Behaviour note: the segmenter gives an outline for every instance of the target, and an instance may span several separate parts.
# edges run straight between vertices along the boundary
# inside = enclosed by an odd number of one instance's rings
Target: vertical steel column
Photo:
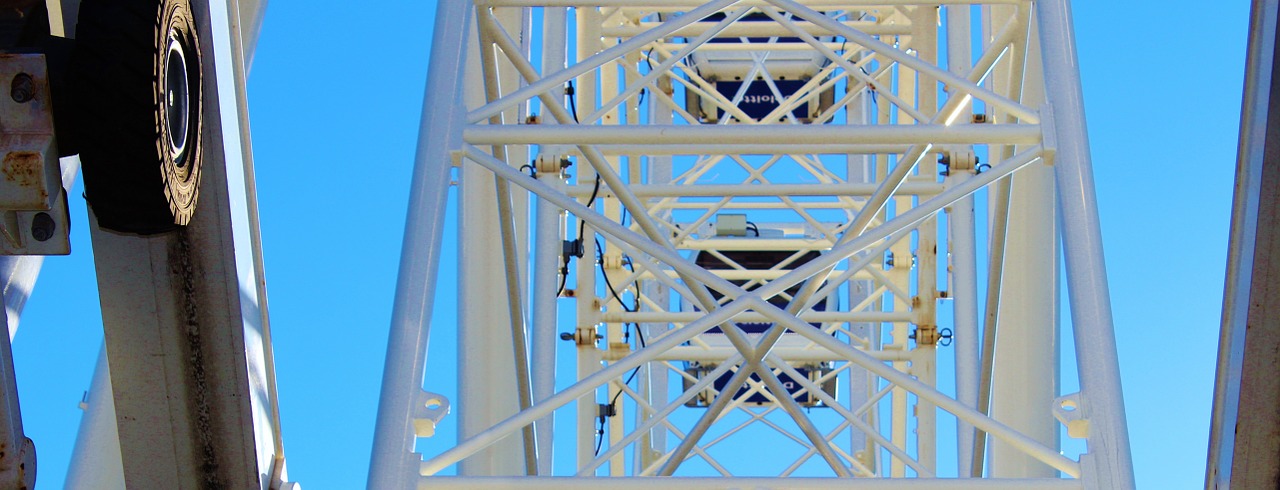
[[[850,364],[847,375],[848,399],[844,405],[854,410],[863,405],[876,390],[876,379],[864,368]],[[846,156],[846,181],[850,183],[874,183],[875,156],[866,155],[851,155]],[[850,439],[850,453],[861,463],[874,471],[877,451],[865,432],[852,426],[849,431]],[[865,90],[861,95],[852,98],[846,106],[846,124],[869,124],[876,116],[870,113],[870,96]],[[867,300],[875,289],[875,280],[851,279],[847,283],[847,299],[850,310]],[[881,327],[879,323],[867,322],[848,325],[852,335],[867,341],[873,350],[878,348],[878,336],[872,333]],[[872,427],[876,427],[873,416],[862,416]],[[870,412],[874,414],[874,407]]]
[[[647,363],[641,373],[648,385],[648,402],[653,406],[664,406],[670,399],[669,369],[661,363]],[[667,449],[667,429],[659,427],[650,431],[643,439],[636,452],[638,461],[643,468],[652,465]],[[674,156],[648,156],[648,174],[646,182],[650,184],[671,184],[674,177]],[[656,280],[641,281],[643,294],[657,305],[670,305],[670,288]],[[652,124],[673,124],[674,112],[660,103],[657,96],[648,98],[650,120]],[[646,339],[654,339],[664,335],[673,325],[669,323],[647,323],[639,325]],[[673,93],[673,84],[670,77],[659,78],[658,89]],[[665,210],[658,213],[655,217],[659,219],[671,219],[671,210]],[[637,418],[646,420],[653,416],[642,411],[638,411]],[[648,304],[642,304],[642,310],[651,310]]]
[[[938,298],[937,267],[938,220],[936,216],[922,221],[918,229],[916,253],[918,260],[916,297],[919,301],[913,307],[918,327],[938,328],[937,303]],[[937,471],[937,418],[938,408],[932,403],[917,396],[915,409],[917,444],[917,460],[930,471]],[[934,7],[918,6],[912,18],[912,27],[915,32],[911,44],[917,51],[917,58],[933,66],[938,63],[938,10]],[[921,342],[917,335],[917,343],[913,356],[911,372],[931,387],[937,387],[937,345],[935,341]],[[938,112],[938,79],[924,71],[915,71],[918,78],[918,111],[930,119]],[[937,166],[932,164],[918,165],[916,170],[920,176],[934,181],[937,177]]]
[[[577,260],[577,287],[575,295],[576,308],[577,360],[577,379],[583,379],[600,370],[601,351],[597,346],[597,320],[599,299],[596,294],[594,259]],[[596,391],[579,397],[576,405],[577,435],[577,467],[581,468],[593,459],[598,405]],[[576,8],[576,48],[578,61],[587,59],[602,50],[600,33],[602,18],[598,8]],[[594,71],[575,79],[575,106],[579,112],[595,106],[598,87]],[[589,225],[578,227],[583,231],[579,238],[587,256],[594,257],[594,240],[595,230]],[[577,168],[577,185],[591,184],[598,174],[592,166],[579,164]],[[575,112],[574,119],[584,116]],[[584,203],[590,208],[594,203]]]
[[[1056,375],[1058,307],[1057,302],[1057,256],[1052,168],[1040,165],[1033,165],[1012,176],[1013,180],[999,314],[999,328],[994,357],[996,363],[992,383],[991,413],[994,417],[1048,446],[1055,447],[1057,425],[1049,410],[1056,393]],[[1057,474],[1054,470],[1004,442],[992,439],[990,445],[990,477],[1051,477]]]
[[[418,471],[421,455],[414,453],[415,434],[413,420],[420,407],[431,316],[433,312],[436,278],[444,235],[443,228],[452,163],[450,151],[461,146],[461,132],[466,111],[461,99],[467,37],[473,13],[470,2],[463,0],[443,0],[437,5],[428,80],[426,87],[402,250],[375,431],[368,488],[413,489],[417,487]]]
[[[1083,465],[1092,470],[1084,474],[1086,488],[1126,489],[1135,487],[1104,259],[1088,141],[1069,0],[1046,0],[1037,4],[1047,95],[1053,114],[1058,146],[1054,162],[1058,187],[1068,288],[1081,390],[1079,412],[1089,421],[1088,452],[1081,457]]]
[[[953,205],[948,216],[950,264],[953,273],[952,296],[954,300],[955,387],[957,400],[969,407],[977,407],[978,384],[979,338],[977,306],[975,200],[972,195],[963,198]],[[960,75],[967,74],[971,66],[971,29],[969,5],[948,5],[947,10],[947,49],[949,70]],[[958,476],[970,478],[973,456],[974,427],[957,418],[957,445]],[[952,169],[950,178],[959,179],[967,178],[970,172]],[[965,113],[959,120],[968,119]]]
[[[545,199],[538,199],[536,205],[535,228],[535,252],[533,272],[534,284],[530,292],[533,314],[531,347],[533,397],[536,404],[554,394],[556,374],[557,323],[559,264],[563,238],[563,212]],[[567,10],[563,7],[548,7],[543,9],[543,56],[542,69],[543,75],[564,69],[566,58]],[[550,475],[553,468],[554,415],[548,415],[536,423],[539,474]],[[538,177],[552,185],[563,185],[561,173],[548,174],[544,170]],[[540,124],[556,124],[555,117],[543,117]]]
[[[1006,246],[998,312],[999,324],[994,351],[995,367],[992,377],[991,415],[1047,446],[1056,447],[1058,427],[1049,410],[1057,392],[1058,278],[1056,215],[1055,211],[1053,169],[1042,165],[1033,165],[1011,176]],[[1006,77],[996,77],[995,82],[1007,85],[1005,91],[1016,94],[1019,79],[1023,88],[1021,101],[1024,105],[1037,106],[1044,100],[1039,44],[1034,37],[1038,29],[1031,24],[1024,71],[1020,74],[1016,59]],[[1054,477],[1054,470],[1006,443],[992,438],[989,447],[989,477]],[[1015,7],[995,5],[992,9],[992,24],[1000,25],[1019,13]],[[1012,123],[1013,116],[999,111],[1000,119]],[[1030,410],[1026,407],[1045,407]]]
[[[511,327],[513,319],[508,304],[513,300],[507,295],[496,294],[508,280],[499,222],[511,218],[498,209],[497,177],[480,166],[465,164],[459,170],[457,239],[459,245],[457,367],[458,385],[457,400],[458,442],[467,439],[520,410],[517,362],[513,353],[518,350]],[[495,61],[491,32],[480,30],[479,35],[467,37],[468,51],[476,54],[467,57],[464,74],[466,85],[463,89],[464,104],[473,109],[486,103],[486,91],[497,85],[500,93],[514,89],[516,72],[499,68],[494,76],[485,76],[483,65]],[[459,476],[517,476],[526,474],[526,456],[521,438],[512,437],[499,442],[460,462],[457,467]],[[521,32],[521,15],[518,9],[503,8],[492,11],[497,22],[506,31]],[[500,113],[508,122],[517,118],[517,107],[512,106]],[[493,151],[495,157],[505,162],[503,152]]]

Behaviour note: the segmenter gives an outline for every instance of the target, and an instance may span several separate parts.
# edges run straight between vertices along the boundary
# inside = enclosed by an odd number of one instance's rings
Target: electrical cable
[[[530,164],[525,164],[518,169],[522,172],[528,168],[530,177],[537,178],[537,172],[536,167]]]
[[[565,90],[565,94],[569,97],[569,101],[571,110],[575,123],[580,124],[581,123],[578,117],[578,112],[576,106],[576,93],[572,81],[569,81]]]
[[[569,261],[572,255],[566,254],[561,254],[564,259],[564,263],[561,269],[561,279],[555,297],[559,298],[565,288],[569,271],[568,266]],[[593,190],[586,205],[589,209],[592,206],[599,193],[601,182],[601,177],[597,174],[595,180]],[[578,238],[573,241],[576,242],[578,250],[581,251],[583,242],[583,236],[585,232],[585,220],[579,219]]]
[[[639,308],[639,299],[635,297],[635,307],[630,307],[620,297],[604,270],[603,263],[603,248],[599,239],[595,239],[598,260],[597,260],[604,282],[614,299],[628,312],[636,312]],[[601,429],[597,433],[598,437],[595,453],[597,457],[602,444],[605,424],[603,419],[613,415],[599,416]],[[635,329],[640,347],[644,348],[646,344],[642,331],[637,324],[629,322],[625,323]],[[608,413],[614,412],[617,402],[623,393],[620,389],[611,399],[608,405]],[[623,384],[628,385],[635,379],[641,366],[637,366],[630,373]],[[630,261],[629,257],[624,256],[624,263],[634,274],[634,266]]]

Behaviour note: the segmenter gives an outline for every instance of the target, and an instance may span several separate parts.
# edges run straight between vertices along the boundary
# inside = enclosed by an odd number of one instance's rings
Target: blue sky
[[[428,55],[434,2],[391,1],[366,4],[332,1],[276,2],[270,4],[248,86],[286,450],[291,477],[312,490],[364,486]],[[1075,1],[1077,37],[1133,451],[1140,488],[1192,488],[1202,486],[1217,341],[1248,20],[1248,2],[1215,3]],[[38,489],[61,488],[80,416],[77,405],[88,386],[102,336],[96,284],[79,183],[71,198],[73,255],[48,259],[13,344],[26,430],[40,452]],[[432,365],[448,367],[451,338],[441,335],[432,338]],[[433,382],[447,388],[454,380],[446,374]],[[453,311],[447,297],[437,310]]]

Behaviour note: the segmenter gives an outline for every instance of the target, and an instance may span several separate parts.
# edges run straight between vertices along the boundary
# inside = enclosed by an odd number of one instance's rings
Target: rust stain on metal
[[[9,182],[14,182],[22,186],[42,187],[41,182],[41,176],[43,169],[43,159],[39,152],[23,151],[8,152],[0,166],[0,171]]]

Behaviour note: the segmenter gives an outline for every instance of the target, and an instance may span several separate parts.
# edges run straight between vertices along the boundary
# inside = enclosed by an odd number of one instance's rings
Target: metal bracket
[[[977,169],[978,158],[970,148],[965,150],[955,150],[947,152],[946,157],[949,163],[949,169],[953,172],[972,172]]]
[[[568,159],[567,153],[553,147],[548,151],[541,153],[535,158],[534,165],[536,170],[539,175],[561,175],[568,167],[572,165],[572,161]]]
[[[1040,124],[1042,136],[1041,149],[1041,157],[1046,165],[1053,165],[1056,152],[1056,129],[1052,104],[1047,102],[1040,108]]]
[[[69,235],[69,218],[56,142],[49,80],[44,54],[0,54],[0,84],[9,84],[9,97],[0,96],[0,156],[0,255],[65,255],[70,252]]]
[[[1081,394],[1077,392],[1054,399],[1053,412],[1054,417],[1067,428],[1067,432],[1070,437],[1080,439],[1087,438],[1089,431],[1089,422],[1084,412]]]
[[[444,395],[423,390],[419,395],[413,419],[415,433],[416,437],[431,437],[435,434],[435,430],[439,423],[450,411],[450,402]]]
[[[909,335],[909,338],[914,339],[918,345],[934,345],[938,344],[942,337],[938,328],[934,325],[918,325],[915,331]]]

